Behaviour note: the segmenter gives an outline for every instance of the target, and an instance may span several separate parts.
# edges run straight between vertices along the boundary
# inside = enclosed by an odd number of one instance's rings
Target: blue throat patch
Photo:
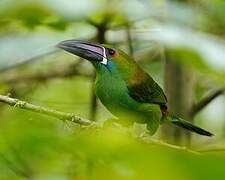
[[[113,61],[109,60],[108,61],[108,62],[106,66],[108,69],[108,70],[112,72],[115,68],[116,70],[116,65]]]

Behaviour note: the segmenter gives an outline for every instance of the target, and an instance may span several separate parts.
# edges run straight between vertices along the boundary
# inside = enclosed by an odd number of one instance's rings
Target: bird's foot
[[[149,134],[145,131],[143,132],[139,135],[139,138],[145,138],[149,137]]]
[[[119,126],[116,119],[108,119],[110,120],[106,120],[103,125],[103,128],[107,128],[118,127]]]

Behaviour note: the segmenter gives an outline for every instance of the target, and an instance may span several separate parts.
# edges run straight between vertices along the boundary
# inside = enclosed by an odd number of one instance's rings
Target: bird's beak
[[[103,61],[103,59],[105,56],[105,51],[104,47],[98,44],[83,41],[75,40],[67,40],[61,42],[56,46],[66,51],[78,56],[86,59],[90,61]]]

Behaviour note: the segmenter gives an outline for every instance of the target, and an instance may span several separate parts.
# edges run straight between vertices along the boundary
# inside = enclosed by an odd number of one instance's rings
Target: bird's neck
[[[123,79],[121,75],[118,71],[111,71],[106,68],[106,67],[96,68],[96,86],[101,86],[102,89],[104,89],[104,91],[108,91],[109,92],[113,90],[115,90],[116,87],[117,89],[117,91],[124,88],[121,87],[126,87],[125,81]]]

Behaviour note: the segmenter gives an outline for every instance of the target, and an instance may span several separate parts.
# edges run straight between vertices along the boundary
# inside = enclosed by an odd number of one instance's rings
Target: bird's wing
[[[159,85],[146,73],[142,74],[143,78],[138,78],[136,82],[134,80],[133,83],[127,83],[129,94],[132,98],[139,102],[148,103],[152,103],[157,104],[164,105],[167,103],[167,99],[163,91]]]

